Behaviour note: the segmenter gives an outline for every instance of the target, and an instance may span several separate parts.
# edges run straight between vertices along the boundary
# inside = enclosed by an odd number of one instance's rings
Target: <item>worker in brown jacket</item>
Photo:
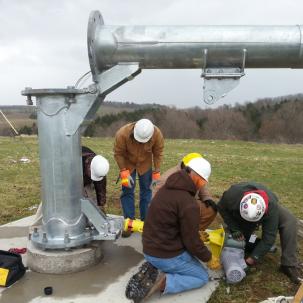
[[[136,302],[144,301],[153,293],[159,289],[163,294],[176,293],[191,289],[200,287],[208,282],[208,275],[207,271],[197,259],[207,263],[211,269],[217,269],[219,265],[218,259],[214,262],[215,258],[200,239],[199,230],[199,209],[195,197],[197,190],[201,189],[208,181],[211,171],[211,167],[208,161],[201,157],[197,157],[189,161],[186,167],[169,176],[166,182],[157,193],[151,202],[145,223],[142,238],[144,256],[147,262],[142,266],[140,271],[131,278],[126,289],[126,296]]]
[[[115,137],[114,150],[114,156],[120,170],[120,175],[122,187],[121,201],[124,217],[126,218],[135,219],[135,204],[134,197],[136,174],[139,176],[140,196],[140,202],[139,206],[140,210],[140,217],[143,222],[145,220],[147,209],[151,199],[151,185],[156,182],[160,177],[160,169],[164,146],[164,141],[163,136],[159,128],[153,125],[151,121],[147,119],[142,119],[134,123],[127,124],[118,130]],[[124,232],[123,236],[129,236],[131,232]],[[154,164],[154,170],[151,169]]]
[[[206,229],[211,223],[217,215],[217,205],[213,200],[206,185],[197,191],[197,193],[195,197],[199,207],[200,219],[199,229],[202,231]],[[183,157],[182,162],[175,166],[169,169],[163,173],[158,181],[152,189],[152,197],[154,197],[159,190],[165,183],[169,176],[182,169],[187,165],[189,161],[195,158],[202,158],[202,155],[198,153],[190,153]]]

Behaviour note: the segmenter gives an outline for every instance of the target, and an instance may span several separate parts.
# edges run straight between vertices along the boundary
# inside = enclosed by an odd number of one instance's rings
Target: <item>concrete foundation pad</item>
[[[94,265],[98,264],[101,260],[103,256],[100,242],[95,242],[84,248],[72,249],[67,251],[57,250],[47,250],[43,251],[39,249],[35,248],[31,241],[28,241],[27,252],[27,266],[32,270],[41,273],[58,274],[62,274],[78,272],[86,269]]]
[[[120,238],[116,241],[101,241],[102,252],[104,256],[99,263],[80,272],[61,274],[59,275],[35,272],[31,270],[27,271],[23,278],[8,288],[0,288],[0,303],[89,303],[93,302],[120,303],[132,303],[125,296],[125,289],[128,282],[132,275],[137,272],[138,268],[144,260],[142,252],[141,234],[132,234],[131,238]],[[196,303],[206,303],[219,284],[219,281],[211,281],[201,288],[181,293],[162,296],[158,293],[148,300],[149,303],[172,303],[170,302],[181,303],[187,302]],[[12,247],[25,247],[27,242],[28,227],[32,221],[27,218],[17,222],[13,222],[8,225],[0,227],[0,248],[6,250]],[[210,277],[217,278],[223,275],[221,271],[209,271]],[[50,286],[53,288],[53,294],[49,296],[44,295],[44,288]],[[27,265],[27,254],[22,255],[24,265]]]

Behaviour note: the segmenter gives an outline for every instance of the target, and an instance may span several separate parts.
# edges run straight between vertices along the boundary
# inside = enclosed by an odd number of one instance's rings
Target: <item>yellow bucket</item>
[[[221,252],[224,245],[225,237],[225,232],[223,227],[220,228],[215,230],[206,230],[206,231],[209,235],[209,241],[205,243],[209,248],[212,254],[218,258],[220,258]]]

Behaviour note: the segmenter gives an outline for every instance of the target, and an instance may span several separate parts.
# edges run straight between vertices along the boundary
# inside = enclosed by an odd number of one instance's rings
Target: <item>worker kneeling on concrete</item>
[[[251,266],[256,265],[266,253],[268,253],[274,244],[278,231],[280,235],[282,253],[280,270],[289,277],[290,280],[295,283],[300,283],[298,271],[298,261],[296,256],[297,244],[297,220],[287,209],[278,204],[278,200],[277,196],[263,185],[253,182],[243,182],[231,186],[223,195],[218,204],[218,209],[234,239],[246,241],[246,251],[248,255],[245,259],[246,265]],[[262,237],[255,242],[255,237],[251,236],[260,225],[262,228]]]
[[[171,175],[152,200],[149,209],[145,223],[142,237],[143,239],[143,250],[146,261],[141,267],[138,273],[131,278],[126,289],[126,296],[136,302],[138,302],[151,296],[155,291],[160,291],[164,294],[173,293],[178,293],[187,290],[200,287],[208,282],[208,275],[207,271],[199,261],[208,262],[208,266],[213,269],[220,267],[218,260],[214,260],[211,253],[200,239],[199,230],[199,209],[195,197],[196,191],[205,186],[208,181],[211,171],[211,167],[208,161],[201,157],[190,160],[185,168]]]
[[[207,236],[205,232],[202,232],[212,223],[215,218],[217,214],[217,208],[216,204],[213,200],[207,187],[207,185],[203,185],[197,192],[195,196],[199,209],[200,218],[199,227],[200,232],[201,230],[201,235],[205,235],[204,242]],[[197,158],[203,158],[201,154],[197,153],[190,153],[183,157],[182,161],[177,165],[169,169],[163,173],[157,183],[152,189],[152,197],[154,197],[159,190],[165,183],[169,176],[185,168],[188,164],[190,160]]]

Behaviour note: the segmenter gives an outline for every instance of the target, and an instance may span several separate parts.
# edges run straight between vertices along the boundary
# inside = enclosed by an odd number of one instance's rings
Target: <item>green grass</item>
[[[212,163],[212,174],[209,187],[216,201],[230,185],[237,182],[248,180],[253,180],[263,183],[277,194],[281,203],[287,207],[299,218],[303,218],[303,145],[269,144],[235,141],[187,140],[165,140],[165,150],[162,171],[176,164],[188,152],[200,152]],[[33,137],[14,138],[0,137],[0,205],[1,209],[0,222],[2,224],[35,213],[29,208],[40,203],[40,177],[37,138]],[[267,255],[262,263],[255,272],[250,273],[245,280],[236,285],[228,285],[223,281],[210,300],[211,303],[224,302],[259,302],[271,296],[284,295],[294,295],[296,288],[281,274],[277,270],[279,259],[279,253],[274,255]],[[113,138],[84,138],[83,143],[95,151],[107,157],[110,163],[110,171],[108,177],[108,212],[112,213],[121,214],[119,198],[120,192],[120,185],[116,183],[118,169],[113,158]],[[26,156],[32,161],[28,164],[20,163],[19,160],[22,156]],[[230,291],[227,295],[226,287],[230,287]],[[299,255],[302,259],[302,251]]]

